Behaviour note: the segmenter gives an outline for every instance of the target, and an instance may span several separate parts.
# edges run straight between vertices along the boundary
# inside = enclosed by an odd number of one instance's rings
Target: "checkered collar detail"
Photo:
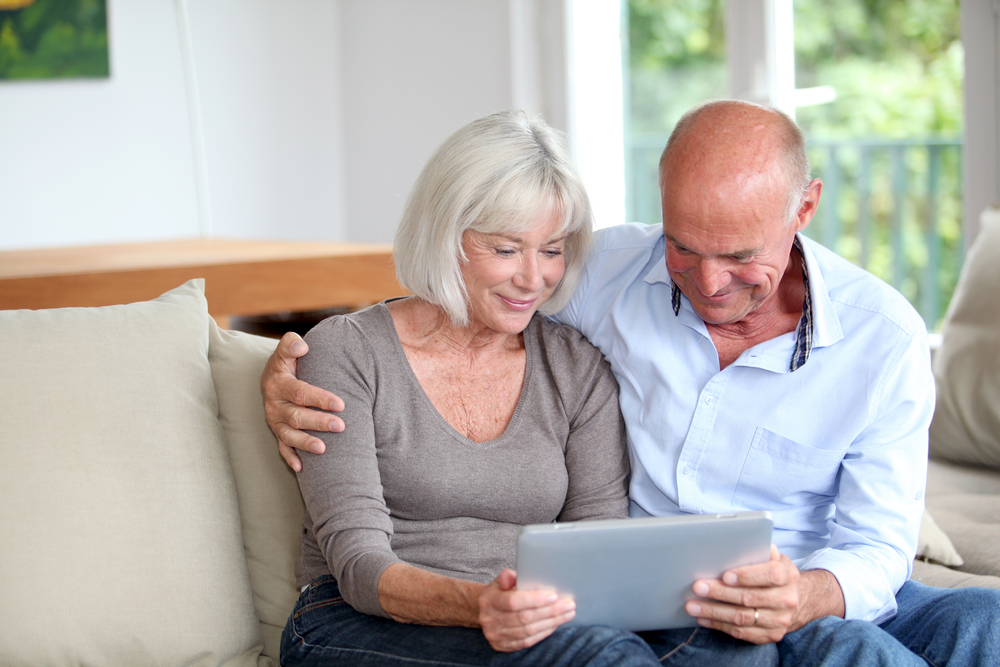
[[[813,343],[813,328],[814,316],[809,275],[801,240],[797,234],[793,241],[793,246],[800,254],[805,293],[802,314],[796,332],[796,341],[789,367],[790,372],[796,371],[805,364],[811,352]],[[672,288],[671,295],[672,306],[675,316],[679,314],[682,294],[675,282],[671,281]]]

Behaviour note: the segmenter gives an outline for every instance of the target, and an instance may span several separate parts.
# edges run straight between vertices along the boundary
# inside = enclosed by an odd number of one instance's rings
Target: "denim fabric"
[[[1000,590],[981,588],[942,589],[925,586],[908,580],[896,595],[899,612],[895,617],[879,625],[857,620],[847,620],[831,617],[816,620],[784,638],[779,647],[783,667],[809,666],[824,667],[863,665],[884,666],[986,667],[1000,664]]]
[[[513,653],[500,653],[492,649],[479,629],[405,624],[355,611],[340,595],[336,580],[331,577],[319,579],[300,596],[282,635],[281,664],[285,667],[323,665],[378,666],[430,665],[503,667],[517,665],[550,665],[554,667],[586,666],[594,667],[658,665],[657,659],[647,644],[633,633],[602,627],[580,627],[560,628],[552,635],[533,647]]]
[[[699,627],[638,633],[650,646],[659,659],[659,664],[680,667],[776,667],[779,663],[777,646],[773,643],[760,646],[745,642],[718,631]]]
[[[535,646],[513,653],[499,653],[492,649],[479,629],[410,625],[357,612],[342,599],[335,579],[324,576],[304,591],[297,602],[283,632],[281,646],[282,667],[305,666],[466,666],[512,667],[522,665],[540,665],[548,667],[627,667],[651,665],[770,667],[778,663],[774,645],[759,647],[740,642],[720,633],[697,628],[636,634],[603,626],[564,626]]]

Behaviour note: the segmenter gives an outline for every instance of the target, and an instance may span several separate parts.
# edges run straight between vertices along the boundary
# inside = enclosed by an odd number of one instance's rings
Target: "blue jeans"
[[[492,649],[479,629],[405,624],[357,612],[341,598],[336,581],[331,577],[322,577],[300,595],[281,636],[281,663],[282,667],[347,665],[356,666],[470,666],[512,667],[516,665],[543,665],[547,667],[626,667],[650,665],[730,665],[742,667],[769,667],[777,665],[777,650],[773,645],[760,647],[738,641],[720,633],[699,628],[637,634],[604,626],[563,626],[534,646],[514,653],[500,653]]]
[[[880,625],[867,622],[829,617],[815,620],[782,640],[778,646],[783,667],[860,665],[960,667],[983,667],[1000,665],[1000,591],[986,588],[947,589],[928,587],[913,581],[907,581],[897,594],[898,614]]]

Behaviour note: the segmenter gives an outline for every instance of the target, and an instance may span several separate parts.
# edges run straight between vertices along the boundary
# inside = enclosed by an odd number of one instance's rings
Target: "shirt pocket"
[[[755,433],[741,472],[733,497],[733,504],[748,507],[798,507],[830,503],[836,494],[838,475],[846,450],[820,448],[800,443],[759,426]]]

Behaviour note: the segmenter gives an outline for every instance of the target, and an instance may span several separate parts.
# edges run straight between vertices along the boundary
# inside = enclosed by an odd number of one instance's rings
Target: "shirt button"
[[[689,466],[685,466],[683,470],[683,474],[689,477],[692,473],[692,468]]]
[[[714,397],[710,395],[705,397],[705,403],[711,405],[714,401]]]

